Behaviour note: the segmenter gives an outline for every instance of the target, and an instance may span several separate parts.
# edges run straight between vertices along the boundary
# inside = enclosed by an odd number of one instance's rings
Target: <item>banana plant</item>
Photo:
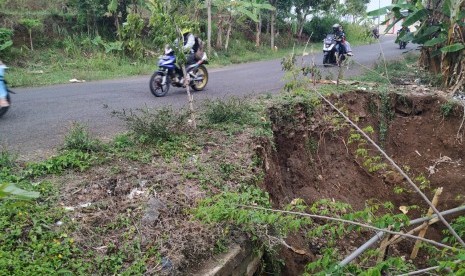
[[[38,192],[28,191],[22,189],[17,187],[17,186],[12,183],[0,183],[0,199],[6,199],[10,198],[19,199],[34,199],[39,197],[40,195]]]
[[[13,44],[12,38],[13,34],[13,30],[0,27],[0,53],[5,50],[12,46]]]
[[[446,87],[450,87],[453,94],[465,85],[465,55],[464,55],[465,43],[464,35],[465,29],[465,25],[464,21],[465,17],[465,0],[446,0],[443,2],[437,0],[427,1],[426,6],[419,0],[414,0],[410,2],[404,2],[388,6],[368,13],[369,16],[374,16],[387,15],[387,19],[383,24],[391,22],[387,27],[386,32],[390,30],[396,23],[402,21],[402,26],[410,26],[414,25],[417,27],[415,32],[401,34],[398,39],[405,42],[410,41],[422,45],[422,55],[420,59],[421,63],[433,72],[443,76],[443,83]]]

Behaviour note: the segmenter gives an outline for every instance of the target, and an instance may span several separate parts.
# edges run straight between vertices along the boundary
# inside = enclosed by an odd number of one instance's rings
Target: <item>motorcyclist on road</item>
[[[4,77],[5,69],[9,68],[8,67],[4,65],[2,61],[0,61],[0,107],[7,107],[9,106],[9,102],[7,100],[7,89],[4,81]]]
[[[353,55],[350,45],[346,40],[346,36],[343,30],[343,27],[339,24],[337,23],[333,25],[333,33],[335,36],[336,41],[338,41],[338,42],[337,46],[336,44],[337,50],[342,52],[342,54],[346,54],[350,56],[354,56]],[[341,47],[341,49],[338,48]]]
[[[196,58],[196,53],[199,49],[200,46],[198,40],[192,32],[192,28],[185,28],[181,30],[181,31],[183,38],[183,44],[182,48],[183,50],[186,54],[187,62],[186,60],[186,65],[191,65],[196,64],[200,65],[205,59],[206,61],[206,56],[204,53],[201,58]],[[179,68],[178,67],[176,72],[177,72],[179,76],[183,76],[183,71]],[[182,84],[183,80],[183,79],[179,80]]]

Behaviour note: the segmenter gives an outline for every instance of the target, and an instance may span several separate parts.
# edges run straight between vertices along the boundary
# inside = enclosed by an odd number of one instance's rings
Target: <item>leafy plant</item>
[[[79,123],[74,123],[71,128],[69,132],[65,137],[64,142],[63,149],[68,150],[73,150],[87,152],[94,152],[98,151],[102,149],[102,145],[100,141],[91,137],[90,133],[88,132],[87,127]]]
[[[453,101],[449,100],[441,105],[440,108],[441,114],[445,117],[449,117],[452,113],[454,109],[455,105],[455,103]]]
[[[188,116],[184,111],[175,112],[170,108],[166,107],[155,111],[147,109],[139,109],[134,112],[132,110],[119,112],[115,111],[113,115],[123,120],[129,129],[135,137],[137,141],[144,143],[156,143],[170,140],[173,137],[182,133]]]
[[[34,29],[38,29],[43,27],[43,23],[40,21],[36,19],[25,18],[25,19],[20,20],[20,24],[21,24],[28,30],[30,43],[31,51],[35,50],[34,49],[33,44],[32,33]]]
[[[24,172],[26,176],[35,177],[50,174],[60,174],[64,171],[68,169],[75,169],[81,171],[88,169],[98,158],[90,153],[77,150],[67,150],[57,156],[51,158],[45,161],[37,163],[30,163],[26,165]]]
[[[145,26],[144,20],[141,18],[139,14],[135,13],[130,13],[127,17],[127,21],[123,23],[123,25],[120,31],[121,33],[120,37],[123,43],[122,44],[125,50],[132,56],[136,58],[142,58],[144,54],[144,47],[142,41],[141,35],[143,30]]]
[[[254,116],[257,116],[254,111],[255,111],[253,106],[248,99],[244,99],[233,97],[226,100],[207,100],[203,105],[203,116],[208,124],[216,125],[232,123],[242,125],[249,123],[254,119]]]
[[[0,55],[3,51],[4,52],[13,45],[12,37],[13,35],[13,30],[5,28],[0,28]]]

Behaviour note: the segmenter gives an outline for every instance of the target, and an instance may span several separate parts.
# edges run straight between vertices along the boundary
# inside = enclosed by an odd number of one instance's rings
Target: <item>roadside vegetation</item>
[[[271,1],[194,1],[120,1],[98,0],[76,1],[15,1],[5,0],[0,2],[0,59],[10,66],[7,77],[11,86],[35,86],[60,83],[65,83],[72,79],[89,81],[145,74],[149,74],[156,69],[158,58],[167,43],[172,44],[175,38],[179,38],[180,30],[188,27],[203,40],[212,66],[218,66],[281,57],[291,49],[303,49],[307,43],[318,45],[316,49],[320,49],[320,42],[334,23],[338,22],[337,14],[354,15],[353,23],[343,23],[352,44],[372,43],[370,36],[371,27],[368,23],[360,25],[357,21],[364,18],[365,4],[348,9],[342,6],[332,6],[333,0],[326,0],[319,3],[311,3],[295,1]],[[301,16],[324,9],[332,11],[325,17],[316,17],[310,22],[303,22]],[[298,3],[302,13],[295,16],[291,14],[291,7]],[[212,17],[209,25],[207,13],[210,9]]]
[[[349,83],[313,85],[312,77],[302,77],[302,72],[314,72],[313,76],[320,76],[314,69],[303,70],[291,62],[287,66],[288,91],[276,96],[262,96],[256,99],[235,98],[204,102],[198,114],[199,124],[197,129],[188,128],[188,111],[167,108],[156,111],[145,109],[113,112],[126,123],[128,131],[105,143],[93,137],[84,125],[75,124],[66,137],[58,154],[40,162],[19,162],[12,153],[2,149],[0,183],[14,184],[23,194],[20,198],[9,190],[1,194],[0,211],[1,238],[0,253],[0,270],[15,275],[62,273],[83,275],[96,274],[121,274],[128,275],[186,273],[200,262],[215,254],[224,252],[235,237],[245,235],[254,240],[257,248],[264,250],[269,261],[262,269],[268,273],[281,273],[281,247],[300,255],[310,254],[287,238],[295,233],[301,233],[319,247],[320,257],[309,259],[304,271],[309,275],[321,273],[347,273],[371,275],[408,272],[416,269],[416,263],[405,262],[400,255],[392,254],[379,262],[380,251],[366,251],[356,263],[341,267],[337,265],[343,255],[343,248],[348,246],[346,237],[368,237],[367,227],[388,228],[394,232],[401,231],[410,218],[399,211],[395,201],[367,201],[364,208],[357,208],[346,202],[322,198],[311,203],[299,198],[291,198],[277,206],[277,198],[270,199],[270,191],[263,190],[263,183],[270,160],[266,159],[266,144],[276,151],[276,135],[280,132],[290,135],[302,127],[302,120],[308,116],[317,118],[324,101],[316,93],[326,96],[348,94],[352,91],[368,90],[380,101],[369,111],[378,114],[379,125],[366,125],[363,129],[369,136],[386,141],[388,125],[392,119],[389,94],[396,87],[371,76],[374,71],[391,76],[391,80],[402,77],[403,84],[422,86],[415,81],[419,75],[423,84],[430,83],[427,74],[414,64],[415,58],[407,55],[406,58],[381,66]],[[355,131],[345,132],[348,150],[352,150],[355,160],[369,175],[391,174],[392,169],[382,156],[371,148],[364,137]],[[424,243],[420,249],[429,253],[429,266],[438,266],[457,272],[464,268],[457,261],[463,252],[454,237],[445,229],[443,239],[438,241],[454,247],[455,252]],[[325,132],[334,135],[347,128],[347,123],[338,115],[324,115]],[[424,192],[434,192],[428,178],[403,166]],[[460,109],[451,101],[439,106],[437,112],[447,120]],[[321,149],[318,141],[311,137],[305,146],[309,153],[317,155]],[[400,185],[391,188],[394,194],[411,196],[413,192],[408,186]],[[425,207],[413,203],[403,207],[420,214],[425,212]],[[462,236],[463,218],[459,217],[452,222],[452,226]],[[327,216],[338,220],[328,222],[308,215]],[[340,101],[339,108],[349,112]]]
[[[53,274],[76,275],[153,275],[188,274],[211,256],[227,251],[230,243],[243,236],[252,241],[256,249],[265,252],[266,261],[261,268],[263,273],[278,275],[283,272],[283,263],[294,262],[296,272],[306,275],[346,274],[367,275],[399,274],[426,269],[438,273],[457,275],[465,270],[463,240],[465,222],[460,212],[453,220],[444,219],[440,227],[430,226],[434,239],[420,237],[420,258],[409,257],[419,234],[411,231],[410,219],[431,215],[430,204],[420,197],[433,198],[442,192],[438,184],[448,188],[442,208],[462,206],[463,166],[457,152],[463,152],[463,106],[438,88],[456,87],[461,82],[430,74],[415,62],[417,57],[410,55],[390,63],[381,60],[364,75],[350,80],[343,79],[344,65],[328,76],[313,64],[298,64],[294,51],[281,62],[286,74],[286,86],[279,96],[266,95],[251,99],[234,98],[205,102],[196,113],[198,128],[189,127],[190,110],[121,110],[113,113],[126,123],[127,131],[105,143],[92,136],[84,125],[75,124],[56,155],[37,162],[21,162],[5,148],[0,153],[0,275]],[[13,66],[12,75],[23,81],[15,85],[30,85],[28,75],[73,70],[74,77],[94,79],[144,73],[166,40],[158,33],[162,19],[173,11],[172,27],[192,26],[201,34],[209,33],[205,13],[212,9],[214,23],[211,52],[212,62],[243,62],[237,56],[259,49],[264,56],[274,52],[276,44],[280,50],[306,43],[310,37],[318,42],[317,23],[301,20],[312,10],[329,10],[337,15],[364,16],[326,0],[310,7],[308,1],[258,1],[252,5],[247,1],[235,1],[239,6],[230,6],[228,1],[172,1],[172,7],[157,1],[139,2],[115,1],[105,2],[89,1],[51,2],[50,10],[33,2],[0,1],[3,18],[13,18],[11,28],[0,29],[0,57]],[[386,233],[383,242],[359,255],[355,261],[341,265],[342,259],[378,232]],[[462,57],[456,37],[449,37],[441,56],[451,62],[451,54]],[[34,78],[36,84],[59,83],[71,76]],[[365,28],[353,24],[345,28],[363,41]],[[398,165],[387,155],[408,142],[417,143],[408,145],[408,156],[403,149],[397,152]],[[286,19],[293,5],[297,14],[289,23]],[[415,6],[412,21],[425,12]],[[331,18],[315,18],[329,26],[334,22]],[[193,18],[182,19],[181,9]],[[405,126],[410,123],[416,127],[409,132]],[[420,120],[429,113],[428,124]],[[462,29],[459,20],[452,25]],[[425,139],[436,139],[438,146]],[[155,9],[165,13],[149,13]],[[443,155],[447,148],[451,157]]]

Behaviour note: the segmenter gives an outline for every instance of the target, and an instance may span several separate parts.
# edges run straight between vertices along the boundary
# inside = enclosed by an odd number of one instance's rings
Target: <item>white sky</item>
[[[371,0],[369,4],[367,6],[367,12],[381,8],[386,6],[391,5],[392,1],[393,0]]]

